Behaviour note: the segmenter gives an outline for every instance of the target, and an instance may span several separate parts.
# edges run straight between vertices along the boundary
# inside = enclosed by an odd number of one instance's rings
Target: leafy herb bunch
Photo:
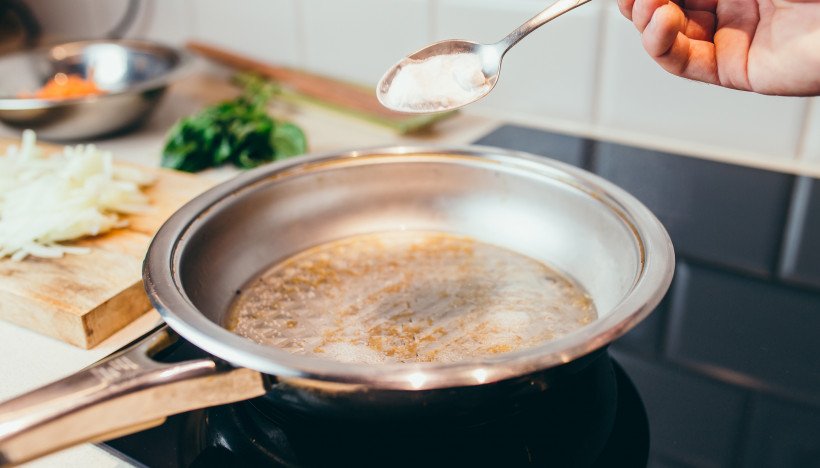
[[[228,163],[244,169],[248,169],[270,162],[301,154],[307,150],[306,137],[301,129],[292,123],[275,120],[267,114],[267,106],[279,89],[275,84],[252,75],[239,75],[236,80],[243,86],[243,93],[238,98],[208,107],[196,114],[178,121],[169,132],[162,159],[162,166],[189,172],[194,172]]]

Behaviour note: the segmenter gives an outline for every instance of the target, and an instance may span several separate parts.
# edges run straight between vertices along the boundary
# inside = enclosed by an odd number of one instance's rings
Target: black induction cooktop
[[[685,145],[675,154],[506,124],[475,143],[540,154],[582,168],[606,178],[638,198],[661,220],[671,236],[676,252],[676,274],[666,298],[650,316],[609,348],[637,387],[649,415],[651,468],[721,467],[820,467],[820,340],[816,339],[820,324],[820,179],[777,172],[687,156]]]
[[[645,203],[665,225],[675,245],[677,264],[673,285],[658,309],[636,328],[610,346],[617,383],[614,421],[603,446],[585,465],[590,466],[645,466],[658,467],[820,467],[820,339],[820,180],[508,125],[497,129],[475,143],[540,154],[589,170],[621,186]],[[310,426],[294,424],[286,417],[267,417],[260,425],[253,403],[242,403],[174,416],[160,427],[112,441],[103,446],[135,464],[153,467],[270,465],[297,466],[305,459],[319,465],[345,466],[337,456],[359,450],[364,457],[346,462],[362,464],[378,440],[357,440],[357,436],[370,433],[347,428],[348,437],[328,442],[328,431],[310,432]],[[535,411],[527,418],[502,422],[493,427],[453,429],[452,436],[417,453],[429,454],[428,464],[487,464],[503,459],[503,466],[568,466],[548,457],[551,442],[542,438],[549,423]],[[402,451],[396,451],[380,462],[402,461]],[[404,454],[425,442],[408,440]],[[273,437],[259,437],[261,431]]]
[[[617,384],[613,395],[593,399],[589,393],[598,391],[591,386],[568,402],[562,401],[561,415],[556,413],[550,402],[535,400],[509,414],[494,417],[490,420],[471,418],[474,422],[468,425],[451,424],[446,420],[428,420],[411,424],[367,424],[300,418],[262,406],[262,400],[253,400],[191,412],[171,417],[162,426],[107,442],[102,447],[137,466],[164,468],[189,467],[328,467],[335,466],[380,467],[426,466],[430,467],[477,466],[534,467],[547,466],[576,467],[645,467],[649,451],[649,435],[646,414],[635,387],[619,365],[605,356]],[[608,416],[613,411],[615,416],[610,423]]]

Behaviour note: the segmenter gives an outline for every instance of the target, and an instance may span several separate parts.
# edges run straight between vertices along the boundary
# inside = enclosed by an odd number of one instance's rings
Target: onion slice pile
[[[18,262],[28,256],[58,258],[67,253],[87,253],[90,249],[60,244],[66,241],[100,234],[127,224],[117,215],[144,212],[148,207],[148,199],[140,190],[154,181],[152,176],[131,168],[114,166],[112,153],[100,151],[93,145],[66,146],[61,153],[47,156],[36,145],[36,135],[32,130],[25,130],[20,147],[10,146],[4,156],[0,156],[0,259],[8,257]]]

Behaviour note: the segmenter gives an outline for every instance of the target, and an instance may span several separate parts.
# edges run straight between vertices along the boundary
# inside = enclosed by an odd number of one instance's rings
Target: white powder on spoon
[[[464,105],[485,94],[489,86],[483,73],[480,58],[472,54],[450,54],[448,55],[439,55],[420,61],[413,61],[403,65],[394,78],[385,96],[387,105],[396,110],[423,112],[436,112]]]

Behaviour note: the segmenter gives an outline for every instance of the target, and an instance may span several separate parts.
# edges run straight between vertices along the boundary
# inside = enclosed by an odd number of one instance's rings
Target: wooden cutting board
[[[189,174],[164,169],[140,167],[140,169],[156,175],[155,183],[144,190],[151,203],[150,212],[124,217],[129,223],[126,228],[116,229],[102,235],[76,241],[71,244],[91,248],[91,253],[83,255],[67,255],[59,259],[28,258],[19,262],[0,258],[0,318],[86,349],[96,345],[147,311],[151,307],[143,288],[141,273],[142,262],[153,235],[168,217],[185,203],[215,183]],[[19,142],[0,139],[0,155],[5,154],[5,147]],[[47,151],[59,151],[61,147],[41,145]]]

